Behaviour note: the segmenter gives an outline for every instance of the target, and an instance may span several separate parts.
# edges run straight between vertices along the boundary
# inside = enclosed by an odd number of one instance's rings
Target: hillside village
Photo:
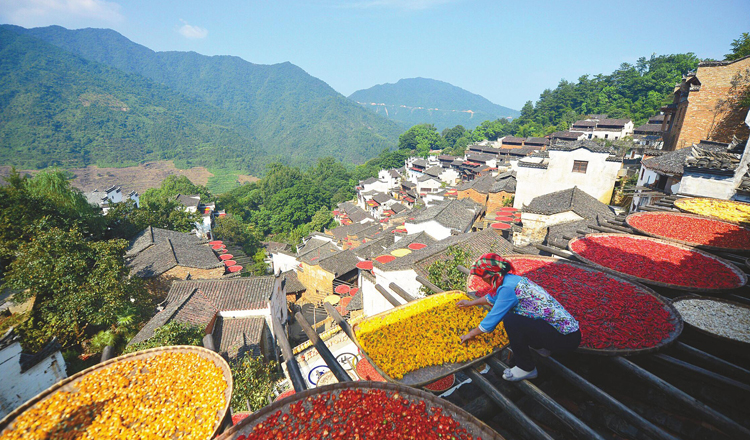
[[[733,61],[703,63],[675,86],[674,101],[637,128],[632,120],[593,114],[571,123],[569,129],[541,137],[502,137],[469,145],[463,156],[441,154],[408,157],[400,168],[381,169],[378,175],[358,182],[353,200],[341,202],[330,213],[338,226],[310,233],[296,245],[272,241],[263,242],[268,269],[265,275],[252,275],[246,268],[254,262],[241,248],[213,231],[216,219],[228,214],[215,202],[201,201],[201,195],[178,195],[175,200],[182,210],[198,214],[193,232],[180,232],[149,226],[130,240],[125,256],[130,276],[143,279],[156,304],[153,314],[127,345],[145,343],[163,326],[176,322],[199,327],[203,335],[202,344],[231,362],[249,353],[252,357],[280,363],[283,374],[273,385],[271,399],[294,388],[291,368],[298,368],[307,388],[336,381],[333,373],[305,329],[309,324],[340,363],[356,377],[351,360],[358,358],[358,350],[325,309],[328,303],[351,324],[427,294],[426,285],[442,285],[448,278],[435,276],[430,269],[436,262],[453,260],[459,248],[470,262],[484,253],[567,256],[566,242],[585,233],[629,231],[622,218],[625,213],[672,210],[670,202],[683,197],[703,197],[750,202],[750,115],[745,107],[725,110],[716,118],[716,109],[730,92],[732,76],[750,67],[750,56]],[[0,388],[0,418],[66,375],[60,344],[53,339],[37,353],[22,353],[18,336],[11,328],[0,340],[0,363],[4,364]],[[112,205],[129,198],[138,204],[138,193],[123,195],[118,186],[85,195],[106,214]],[[114,354],[110,346],[99,357],[103,362]],[[17,305],[4,301],[11,314],[17,313]],[[288,345],[294,359],[288,358],[282,345]],[[239,414],[250,409],[234,409]]]

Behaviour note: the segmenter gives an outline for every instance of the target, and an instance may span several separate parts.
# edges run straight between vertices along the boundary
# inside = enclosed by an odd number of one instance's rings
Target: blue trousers
[[[510,347],[513,352],[513,359],[516,366],[526,371],[534,370],[535,366],[532,356],[531,348],[539,349],[544,348],[553,353],[561,353],[573,351],[578,347],[581,341],[581,334],[580,330],[564,335],[544,320],[526,317],[510,312],[502,319],[509,341]]]

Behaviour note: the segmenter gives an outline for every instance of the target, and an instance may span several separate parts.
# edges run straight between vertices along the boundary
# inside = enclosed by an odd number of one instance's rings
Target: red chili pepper
[[[741,286],[741,279],[730,267],[717,260],[694,251],[644,237],[638,238],[622,235],[611,235],[607,236],[590,236],[576,240],[571,243],[571,249],[583,257],[589,260],[622,273],[649,280],[681,286],[705,289],[731,289]]]
[[[706,219],[689,216],[677,213],[657,212],[639,213],[628,218],[628,223],[632,226],[645,232],[659,236],[683,241],[691,244],[733,249],[750,249],[750,230],[740,226],[712,219]]]
[[[675,327],[670,314],[662,303],[654,297],[633,284],[617,280],[602,272],[586,270],[572,265],[558,262],[521,258],[511,258],[515,274],[525,276],[542,287],[578,320],[582,335],[581,347],[600,349],[641,349],[653,347],[669,337]]]

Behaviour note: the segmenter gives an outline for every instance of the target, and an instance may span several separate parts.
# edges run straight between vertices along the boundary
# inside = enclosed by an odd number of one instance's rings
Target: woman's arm
[[[474,306],[491,305],[486,296],[484,296],[473,300],[461,300],[456,303],[457,307],[462,308],[466,308]]]
[[[461,337],[461,342],[463,343],[477,336],[482,333],[487,333],[493,331],[503,318],[518,302],[514,289],[504,287],[498,288],[498,295],[491,310],[477,327]]]

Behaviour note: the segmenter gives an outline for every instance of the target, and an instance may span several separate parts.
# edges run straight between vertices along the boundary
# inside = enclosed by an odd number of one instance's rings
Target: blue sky
[[[720,59],[729,51],[730,43],[743,32],[750,32],[750,0],[679,1],[663,0],[623,2],[580,1],[364,0],[255,1],[63,0],[0,0],[0,22],[32,27],[56,24],[69,28],[97,27],[114,29],[131,40],[157,51],[193,51],[207,55],[235,55],[253,63],[268,64],[291,61],[346,96],[361,88],[418,76],[443,80],[485,97],[498,104],[518,109],[528,100],[535,101],[545,88],[554,88],[560,79],[575,80],[583,74],[609,73],[623,62],[635,62],[638,57],[659,54],[693,52],[699,57]]]

